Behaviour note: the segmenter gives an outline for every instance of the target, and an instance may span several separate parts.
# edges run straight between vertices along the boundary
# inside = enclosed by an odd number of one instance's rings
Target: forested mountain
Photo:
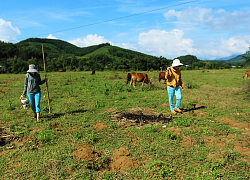
[[[124,70],[128,69],[132,71],[143,70],[141,71],[150,70],[155,70],[161,67],[165,68],[171,65],[172,60],[162,57],[158,57],[110,45],[109,43],[105,43],[97,45],[81,48],[64,41],[55,39],[50,39],[30,38],[15,44],[11,43],[0,42],[0,72],[9,73],[22,73],[27,71],[29,64],[35,64],[41,72],[43,69],[43,61],[42,46],[43,46],[46,64],[46,70],[51,71],[66,70],[64,71],[76,70],[80,71],[87,70]],[[210,69],[217,68],[230,68],[231,64],[219,62],[203,61],[199,60],[196,56],[190,55],[178,57],[185,66],[181,67],[184,69],[198,69],[205,68]]]
[[[113,46],[107,43],[81,48],[61,40],[49,39],[30,38],[16,44],[0,42],[0,64],[2,67],[2,71],[9,73],[18,73],[26,71],[29,64],[36,64],[39,70],[43,70],[43,63],[42,44],[43,46],[47,69],[47,71],[57,71],[61,69],[66,70],[105,70],[125,70],[123,69],[138,70],[159,69],[161,66],[166,67],[170,65],[171,61],[163,57],[159,57],[148,55],[138,52]]]
[[[238,63],[242,63],[246,62],[247,59],[244,57],[250,57],[246,52],[245,54],[239,55],[226,61],[228,63],[234,63],[232,64]]]

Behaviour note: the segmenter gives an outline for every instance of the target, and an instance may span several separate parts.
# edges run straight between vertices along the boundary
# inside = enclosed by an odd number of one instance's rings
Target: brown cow
[[[95,75],[95,70],[92,70],[92,71],[91,75]]]
[[[246,80],[250,75],[250,70],[246,71],[245,74],[244,79]]]
[[[130,86],[133,82],[133,86],[135,87],[135,83],[136,81],[138,82],[142,82],[142,87],[144,83],[151,85],[151,81],[149,80],[148,75],[144,73],[140,73],[132,72],[133,73],[128,73],[127,78],[127,85],[130,80]]]
[[[165,74],[165,72],[160,72],[159,75],[159,82],[160,82],[162,78],[164,81],[164,83],[166,83]]]

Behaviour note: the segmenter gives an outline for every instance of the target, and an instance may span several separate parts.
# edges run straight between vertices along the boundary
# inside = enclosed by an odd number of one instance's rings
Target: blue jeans
[[[40,105],[41,93],[38,93],[34,94],[27,94],[31,105],[33,111],[37,113],[40,113]]]
[[[175,108],[178,109],[180,108],[181,100],[182,99],[180,87],[179,86],[175,88],[168,86],[167,87],[167,88],[169,99],[170,110],[173,111],[174,111],[174,107],[173,102],[174,94],[176,97],[176,104]]]

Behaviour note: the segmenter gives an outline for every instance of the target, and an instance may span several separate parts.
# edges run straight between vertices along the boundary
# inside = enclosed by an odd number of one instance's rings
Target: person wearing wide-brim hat
[[[27,94],[33,111],[34,113],[34,117],[32,118],[36,118],[37,122],[40,122],[39,118],[40,114],[40,108],[41,90],[39,85],[40,85],[44,84],[47,80],[47,78],[46,78],[43,80],[42,81],[40,75],[34,64],[30,64],[26,76],[25,74],[24,90],[21,96],[21,98]]]
[[[166,72],[165,74],[165,78],[167,81],[167,90],[168,92],[170,109],[172,114],[182,113],[182,110],[180,110],[180,106],[182,97],[181,92],[180,85],[184,91],[184,88],[185,90],[184,84],[181,79],[181,72],[179,68],[179,67],[183,65],[180,61],[179,59],[174,59],[171,67],[168,67]],[[174,94],[176,97],[176,104],[175,109],[173,103]]]

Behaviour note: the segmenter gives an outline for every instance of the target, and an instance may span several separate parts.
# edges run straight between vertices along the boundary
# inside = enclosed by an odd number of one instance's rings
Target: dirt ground
[[[184,148],[192,146],[201,143],[209,145],[214,145],[215,147],[222,148],[234,143],[234,150],[238,152],[242,155],[242,160],[250,163],[250,149],[248,148],[250,145],[249,139],[250,131],[250,123],[246,122],[238,122],[234,120],[227,117],[223,117],[221,118],[216,118],[216,120],[221,122],[226,123],[232,128],[240,129],[242,132],[240,138],[233,134],[229,132],[224,134],[220,137],[209,136],[199,140],[199,141],[193,139],[189,136],[183,136],[183,138],[179,144],[179,146]],[[150,109],[142,108],[131,108],[125,113],[114,112],[111,116],[112,117],[112,121],[117,122],[118,126],[126,127],[131,126],[143,126],[153,124],[153,123],[158,124],[162,124],[171,122],[175,118],[171,116],[165,116],[161,114],[157,114],[154,110]],[[183,115],[189,116],[190,113],[194,116],[198,118],[206,117],[206,112],[199,109],[205,108],[205,106],[201,104],[196,104],[190,108],[183,111]],[[171,131],[174,135],[178,136],[183,133],[184,130],[187,129],[191,131],[197,131],[197,129],[193,127],[186,127],[182,129],[173,127],[170,127],[166,130]],[[166,107],[169,105],[165,105]]]
[[[92,146],[88,144],[84,144],[76,147],[76,148],[71,154],[72,157],[77,160],[87,161],[89,169],[94,169],[98,171],[110,171],[110,172],[127,170],[139,166],[139,160],[130,157],[130,151],[125,147],[121,147],[112,151],[112,156],[106,156],[104,152],[100,151],[94,151]],[[202,139],[202,143],[215,146],[221,148],[225,147],[230,144],[234,143],[234,150],[238,152],[242,155],[242,160],[250,162],[249,138],[250,130],[250,123],[244,122],[238,122],[227,117],[217,118],[215,120],[228,124],[232,128],[240,129],[242,131],[241,136],[237,138],[235,134],[228,133],[223,135],[222,137],[217,137],[209,136]],[[146,126],[152,124],[163,124],[163,125],[172,121],[174,117],[156,113],[153,109],[139,108],[130,108],[126,113],[116,112],[116,109],[110,109],[107,111],[111,112],[111,121],[116,122],[120,127],[139,126]],[[20,133],[16,133],[10,132],[9,128],[5,127],[0,127],[0,137],[1,135],[0,147],[3,149],[0,153],[0,157],[5,155],[18,149],[35,148],[39,148],[36,139],[31,136],[20,136]],[[177,136],[182,135],[183,138],[179,144],[180,147],[189,147],[200,143],[188,136],[183,135],[183,131],[187,129],[190,131],[197,131],[196,127],[189,127],[181,128],[169,127],[163,129],[170,131]],[[199,110],[205,106],[197,104],[188,111],[184,111],[184,115],[189,115],[190,111],[197,117],[202,117],[206,116],[206,112]],[[94,130],[98,131],[104,129],[109,128],[107,123],[97,123],[93,125]],[[220,158],[219,154],[210,153],[210,159]],[[29,131],[34,131],[39,129],[30,128]]]

